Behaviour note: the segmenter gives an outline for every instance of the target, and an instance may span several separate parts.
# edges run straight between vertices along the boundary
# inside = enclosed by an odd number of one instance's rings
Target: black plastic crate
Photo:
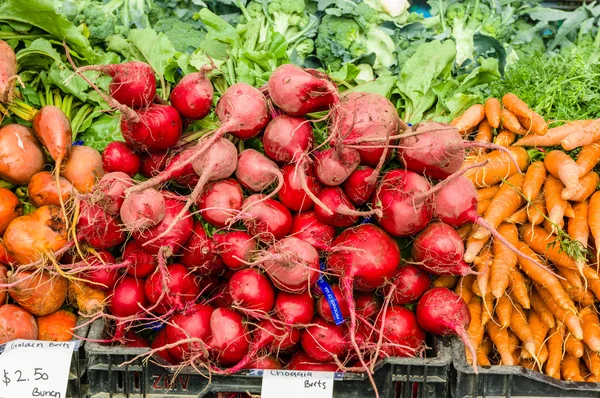
[[[453,359],[452,396],[456,398],[470,398],[483,397],[487,398],[504,397],[566,397],[571,398],[600,397],[600,383],[590,383],[561,381],[536,371],[519,366],[498,366],[484,367],[478,366],[478,374],[474,373],[473,367],[466,362],[466,358],[464,345],[457,339],[452,340]]]
[[[148,351],[144,348],[129,348],[109,346],[87,341],[84,346],[86,355],[90,398],[119,397],[135,398],[140,397],[216,397],[217,393],[233,392],[260,394],[262,381],[261,372],[249,371],[231,376],[221,376],[201,374],[189,367],[175,373],[158,365],[154,359],[147,361],[137,360],[132,364],[119,366]],[[450,385],[449,380],[452,359],[450,341],[446,339],[437,339],[430,344],[435,347],[428,351],[428,358],[389,358],[379,365],[374,376],[380,396],[384,398],[443,398],[450,397]],[[341,373],[336,373],[336,381],[334,385],[334,398],[366,398],[376,396],[366,375],[362,373]],[[104,322],[100,320],[91,325],[89,336],[90,340],[100,340],[106,337]]]

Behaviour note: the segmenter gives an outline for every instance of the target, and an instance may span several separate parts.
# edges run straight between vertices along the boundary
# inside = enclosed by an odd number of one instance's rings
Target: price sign
[[[306,371],[267,370],[266,370],[263,372],[263,378],[261,396],[263,398],[304,398],[308,397],[313,398],[331,398],[333,394],[334,372]]]
[[[0,356],[0,398],[9,398],[50,397],[65,398],[72,355],[77,342],[55,342],[24,340],[15,340],[6,344],[3,352]]]

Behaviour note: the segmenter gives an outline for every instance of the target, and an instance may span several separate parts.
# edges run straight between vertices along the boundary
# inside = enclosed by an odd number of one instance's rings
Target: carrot
[[[576,191],[579,184],[579,167],[574,160],[565,153],[555,149],[547,154],[544,160],[544,164],[548,173],[559,179],[564,184],[566,189],[562,192],[561,197],[566,200],[570,199],[571,197]]]
[[[598,298],[600,298],[600,277],[596,271],[590,267],[584,264],[582,271],[588,287],[594,294]]]
[[[488,356],[491,352],[493,348],[491,340],[487,338],[484,338],[481,344],[477,350],[477,364],[480,366],[490,366],[491,364]]]
[[[512,302],[508,296],[501,296],[497,301],[494,311],[499,323],[502,328],[506,328],[510,326],[510,324],[513,308]]]
[[[600,355],[596,352],[592,351],[586,346],[583,358],[585,363],[591,374],[597,377],[600,377]]]
[[[544,219],[542,225],[549,235],[557,235],[558,231],[562,231],[564,228],[564,221],[565,220],[561,219],[558,224],[556,224],[552,223],[549,219]]]
[[[563,345],[564,328],[562,324],[558,324],[550,329],[548,333],[548,339],[547,343],[548,351],[548,359],[545,366],[545,373],[553,378],[559,371],[563,353],[562,345]]]
[[[561,141],[561,145],[565,151],[570,151],[576,148],[594,143],[600,139],[600,118],[592,121],[587,125],[580,128],[575,133],[571,134],[566,137]]]
[[[580,173],[579,176],[582,177],[594,169],[594,168],[600,161],[600,143],[596,142],[589,145],[585,145],[581,150],[577,158],[576,162],[580,169]]]
[[[472,224],[466,224],[457,229],[457,232],[462,240],[465,241],[468,237],[470,234],[472,230]]]
[[[533,337],[533,333],[530,327],[527,322],[527,319],[525,315],[521,306],[517,303],[513,303],[513,308],[511,316],[510,324],[510,328],[517,336],[522,342],[527,352],[529,352],[534,358],[537,357],[536,352],[536,348],[535,341]]]
[[[485,103],[485,111],[486,119],[491,127],[498,128],[500,124],[501,110],[501,105],[499,100],[495,98],[488,98]]]
[[[509,342],[509,348],[511,352],[515,352],[518,351],[521,346],[521,342],[515,333],[509,329],[508,328]]]
[[[545,363],[548,358],[548,349],[545,343],[548,332],[550,328],[542,321],[540,315],[534,311],[530,311],[528,317],[528,324],[529,324],[533,334],[536,346],[536,355],[538,360],[541,364]]]
[[[565,351],[569,354],[578,358],[582,357],[584,353],[584,346],[582,341],[576,339],[570,334],[568,334],[565,340]]]
[[[489,292],[488,286],[491,270],[492,262],[493,264],[492,252],[488,246],[477,256],[473,262],[473,264],[478,273],[476,276],[476,282],[483,297]]]
[[[484,295],[483,299],[482,320],[481,319],[482,326],[485,326],[492,318],[492,312],[494,308],[493,302],[494,300],[492,293],[489,291]]]
[[[531,203],[527,208],[527,217],[529,222],[533,225],[538,225],[542,223],[547,216],[545,201],[545,195],[542,190]]]
[[[522,207],[516,211],[511,215],[504,220],[504,222],[512,224],[523,224],[527,222],[528,221],[527,216],[527,207],[523,206],[525,207]]]
[[[524,200],[521,194],[525,176],[521,174],[515,174],[506,180],[499,190],[487,209],[483,217],[493,228],[498,229],[499,225],[508,217],[512,214],[523,204]],[[474,238],[480,239],[490,235],[489,231],[483,228],[477,228],[473,235]]]
[[[510,272],[510,281],[509,285],[512,289],[512,294],[517,301],[523,308],[528,309],[530,308],[530,300],[527,286],[524,278],[520,271],[516,268],[512,268]]]
[[[597,261],[600,256],[600,191],[593,194],[590,199],[588,209],[588,223],[590,232],[594,240],[596,251]]]
[[[71,312],[64,310],[59,310],[51,314],[37,318],[38,330],[38,340],[49,341],[57,341],[59,342],[72,340],[73,336],[73,332],[77,323],[77,316]]]
[[[592,374],[590,374],[585,378],[585,382],[590,383],[596,383],[600,382],[600,377],[598,377]]]
[[[591,171],[579,180],[579,185],[573,194],[571,195],[570,200],[577,202],[580,202],[590,197],[596,190],[600,182],[600,177],[596,172]]]
[[[516,115],[508,110],[506,109],[502,109],[501,114],[501,120],[503,128],[504,128],[516,134],[523,135],[527,134],[527,130],[522,127]]]
[[[530,202],[537,197],[546,179],[546,169],[544,163],[545,162],[537,161],[531,164],[527,169],[525,180],[523,186],[523,194],[528,202]]]
[[[531,113],[531,117],[523,117],[518,115],[518,119],[520,123],[524,128],[526,130],[532,132],[537,135],[542,136],[546,134],[548,130],[548,125],[542,116],[532,111]]]
[[[471,321],[467,330],[467,332],[474,346],[479,347],[483,339],[484,330],[481,324],[481,316],[482,306],[481,299],[477,297],[473,297],[468,306],[470,313],[471,317]],[[467,360],[473,361],[467,348]]]
[[[488,162],[485,166],[476,168],[468,171],[465,176],[470,179],[477,188],[480,188],[494,185],[516,173],[525,171],[529,164],[529,156],[527,152],[524,148],[512,147],[507,148],[516,160],[516,165],[507,153],[496,150],[481,156],[476,161],[483,161],[487,160]]]
[[[554,316],[550,310],[543,301],[539,295],[535,290],[532,290],[531,295],[530,302],[531,300],[531,306],[536,313],[538,313],[541,319],[547,326],[551,328],[555,327],[556,323],[555,324]]]
[[[575,213],[572,206],[570,202],[567,202],[567,205],[565,209],[565,217],[569,219],[571,219],[575,217]],[[564,227],[564,224],[563,225]]]
[[[548,129],[547,133],[543,135],[529,134],[515,142],[513,145],[518,146],[539,146],[544,147],[560,145],[561,141],[571,134],[576,133],[580,129],[590,124],[590,120],[577,120],[573,122],[570,122],[561,126]]]
[[[465,247],[465,253],[463,257],[464,261],[468,263],[472,263],[478,254],[489,240],[489,236],[482,239],[475,239],[473,236],[475,229],[467,239]]]
[[[460,118],[455,122],[454,126],[458,129],[461,134],[465,134],[469,130],[474,128],[482,122],[485,117],[485,110],[483,105],[479,104],[475,104],[466,110]]]
[[[592,351],[596,352],[600,352],[600,322],[597,314],[593,306],[581,308],[580,313],[583,329],[583,341]]]
[[[478,285],[478,281],[476,279],[471,286],[471,290],[472,290],[474,295],[480,298],[484,297]]]
[[[476,278],[474,274],[470,274],[460,278],[455,289],[455,293],[461,297],[466,302],[464,303],[469,303],[473,297],[473,293],[470,287],[472,285]]]
[[[509,249],[499,241],[494,241],[492,245],[494,258],[492,264],[490,278],[492,293],[498,299],[504,295],[505,291],[509,284],[511,268],[516,267],[518,255]],[[497,227],[498,233],[515,246],[518,244],[518,232],[516,227],[511,224],[504,223]]]
[[[569,222],[567,226],[567,231],[570,237],[575,241],[581,244],[582,248],[587,249],[589,237],[588,214],[588,201],[586,200],[574,204],[573,208],[575,215]],[[582,268],[584,264],[585,260],[578,260],[578,268]]]
[[[483,200],[478,202],[477,207],[477,212],[479,215],[483,215],[489,206],[491,202],[490,198],[486,200]]]
[[[489,123],[485,118],[479,125],[478,127],[478,131],[474,138],[474,141],[486,143],[491,143],[493,138],[493,132],[492,128]]]
[[[579,367],[579,358],[578,358],[568,354],[564,356],[561,365],[561,371],[563,379],[567,381],[574,381],[581,382],[585,381],[581,375]]]
[[[491,187],[482,188],[477,190],[477,197],[478,201],[487,200],[491,200],[497,193],[500,187],[500,185],[489,186]]]
[[[506,109],[518,116],[526,117],[530,117],[532,112],[526,103],[519,98],[519,97],[512,93],[506,93],[502,98],[502,103]]]
[[[536,146],[547,147],[558,146],[564,138],[571,134],[576,132],[584,126],[591,122],[587,120],[580,120],[576,121],[570,122],[561,126],[548,129],[547,133],[542,136],[533,134],[525,136],[512,145],[519,146]]]
[[[566,311],[571,311],[575,312],[575,305],[566,292],[565,292],[558,279],[547,270],[538,266],[530,261],[522,257],[519,257],[518,262],[521,269],[532,281],[548,290],[559,307]],[[518,242],[517,247],[522,252],[539,261],[539,258],[533,250],[523,242]]]
[[[433,280],[432,285],[434,287],[445,287],[449,289],[453,289],[456,287],[458,279],[460,279],[456,276],[438,276]]]
[[[517,135],[513,132],[508,130],[501,130],[494,139],[494,144],[506,147],[510,146],[510,145],[516,141],[516,139]]]
[[[580,321],[576,314],[571,311],[566,311],[558,306],[551,295],[544,287],[534,284],[535,287],[542,299],[553,314],[556,320],[560,321],[565,324],[570,333],[577,339],[581,340],[583,337],[583,332]]]
[[[573,259],[567,254],[561,251],[559,246],[554,237],[538,226],[525,225],[520,227],[520,232],[523,239],[534,251],[540,255],[546,256],[553,263],[558,266],[571,269],[580,270]]]
[[[562,221],[567,204],[566,200],[562,198],[561,193],[565,188],[562,182],[558,179],[551,175],[548,175],[546,179],[544,187],[547,214],[548,212],[548,217],[552,223],[557,224]]]
[[[489,337],[495,346],[497,351],[501,358],[502,365],[514,365],[513,355],[511,354],[509,338],[507,329],[500,327],[497,318],[492,321],[487,323],[487,332]]]

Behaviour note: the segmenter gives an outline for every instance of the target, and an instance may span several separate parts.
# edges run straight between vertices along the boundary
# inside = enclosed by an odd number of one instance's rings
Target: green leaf
[[[18,51],[16,54],[18,65],[21,70],[42,69],[47,69],[54,63],[62,64],[63,62],[59,54],[52,46],[48,40],[41,38],[32,42],[29,46]]]
[[[581,7],[572,12],[570,16],[564,21],[558,30],[556,36],[548,45],[548,50],[552,50],[562,43],[568,34],[578,29],[581,24],[588,18],[589,14],[585,8]]]
[[[119,117],[117,116],[103,115],[94,121],[88,129],[78,136],[79,139],[83,140],[84,144],[93,148],[99,151],[103,151],[106,146],[111,142],[116,141],[124,141],[120,130]]]
[[[443,43],[439,41],[434,41],[420,45],[413,56],[403,65],[397,84],[398,90],[405,101],[405,114],[404,119],[411,123],[415,123],[421,120],[423,115],[435,102],[436,96],[430,89],[441,79],[448,78],[456,56],[456,47],[454,42],[448,40]]]
[[[132,29],[129,33],[128,39],[132,42],[143,56],[143,59],[151,65],[157,75],[161,78],[164,76],[165,69],[170,59],[176,54],[176,50],[168,38],[163,34],[157,32],[150,28],[144,29]]]
[[[76,26],[55,10],[54,2],[50,0],[4,0],[0,5],[0,21],[11,21],[30,24],[43,30],[51,34],[61,41],[65,40],[69,44],[80,54],[84,56],[88,61],[93,62],[96,55],[89,43]]]
[[[374,93],[379,94],[388,98],[390,97],[391,93],[397,82],[397,78],[394,76],[381,76],[375,80],[358,85],[348,90],[349,91],[356,91],[361,92]]]
[[[204,8],[199,13],[199,17],[206,26],[208,32],[206,40],[216,40],[234,46],[240,38],[235,28],[218,16],[206,8]]]
[[[567,11],[564,11],[556,9],[539,6],[526,11],[526,13],[532,20],[539,21],[544,21],[548,22],[555,21],[559,21],[567,19],[572,13]]]

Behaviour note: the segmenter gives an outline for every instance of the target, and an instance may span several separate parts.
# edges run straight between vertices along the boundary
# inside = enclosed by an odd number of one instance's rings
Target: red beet
[[[435,222],[428,225],[417,237],[414,242],[412,251],[413,259],[418,267],[429,273],[436,275],[450,275],[463,276],[473,272],[471,269],[463,260],[464,250],[464,243],[456,231],[448,225],[441,222]]]
[[[138,278],[145,278],[151,274],[156,268],[156,261],[155,257],[144,251],[134,239],[128,241],[124,249],[122,257],[122,262],[127,262],[129,266],[126,271],[128,275]]]
[[[332,310],[326,298],[323,294],[317,301],[317,306],[316,306],[318,314],[327,322],[335,324],[334,318],[332,312]],[[349,318],[349,310],[347,304],[343,298],[342,293],[338,285],[332,285],[332,291],[337,301],[343,318]]]
[[[431,289],[424,294],[418,302],[416,312],[419,325],[428,332],[438,335],[457,335],[463,342],[472,355],[472,358],[476,358],[475,348],[472,343],[466,330],[470,324],[471,318],[469,308],[462,298],[448,289],[443,287],[438,287]],[[474,361],[475,372],[477,371],[476,364]]]
[[[415,266],[409,264],[399,268],[391,284],[396,286],[390,302],[395,305],[402,305],[414,302],[426,291],[430,288],[431,282],[430,276]],[[384,293],[387,296],[392,285],[385,285]]]
[[[110,249],[124,242],[126,236],[119,226],[120,222],[117,218],[110,215],[99,206],[95,204],[91,204],[87,202],[82,202],[77,228],[79,238],[84,240],[96,249]]]
[[[184,118],[195,120],[201,119],[205,117],[210,113],[214,92],[211,82],[207,79],[204,71],[191,73],[183,77],[170,94],[170,102]]]
[[[240,184],[234,179],[229,178],[209,183],[200,196],[197,203],[203,218],[210,224],[218,228],[224,228],[228,219],[235,216],[242,207],[243,199],[243,193]]]
[[[215,234],[213,237],[214,241],[217,246],[218,253],[225,265],[231,269],[235,270],[240,269],[245,267],[247,262],[249,262],[254,252],[257,248],[256,240],[251,236],[245,232],[241,231],[231,231],[220,234]]]
[[[124,114],[121,120],[120,126],[123,137],[130,146],[140,151],[164,151],[174,146],[178,141],[181,136],[182,130],[182,123],[179,114],[175,108],[169,105],[151,104],[150,106],[138,110],[134,113],[137,117],[133,118]]]
[[[381,204],[382,217],[378,217],[378,224],[388,233],[393,236],[411,236],[423,230],[429,223],[433,216],[433,198],[428,196],[423,200],[415,201],[414,196],[430,191],[431,187],[425,178],[413,172],[404,170],[391,170],[384,175],[372,202]]]
[[[377,188],[377,181],[372,181],[370,180],[375,170],[366,166],[362,166],[357,169],[344,181],[343,186],[344,192],[352,203],[358,206],[360,206],[368,202]]]
[[[348,351],[348,345],[346,337],[345,327],[332,325],[321,318],[316,316],[311,323],[314,324],[303,330],[301,336],[301,345],[306,354],[316,361],[325,363],[333,360],[334,355],[341,359]]]
[[[307,290],[311,286],[315,284],[319,275],[319,257],[318,253],[311,245],[306,242],[294,237],[286,237],[275,243],[271,246],[265,256],[265,260],[263,266],[277,287],[281,290],[292,293],[301,293]]]
[[[107,265],[114,265],[116,261],[114,256],[110,252],[103,250],[98,250],[96,255],[87,255],[86,260],[89,264],[81,277],[86,280],[88,285],[96,289],[105,290],[112,290],[119,277],[119,269]]]
[[[413,312],[401,306],[391,306],[387,309],[385,317],[378,317],[375,326],[377,331],[381,330],[383,322],[383,342],[388,344],[383,346],[382,351],[391,356],[411,357],[417,356],[424,347],[425,341],[425,334],[417,322],[417,318]]]
[[[298,159],[300,155],[312,149],[314,137],[311,125],[304,117],[296,117],[284,114],[276,117],[268,124],[265,130],[263,138],[263,143],[265,154],[270,158],[278,162],[285,163],[289,163]]]
[[[265,195],[259,194],[254,194],[244,200],[242,208],[247,218],[243,221],[250,234],[260,240],[267,242],[280,239],[287,235],[291,228],[292,220],[291,214],[287,208],[279,202],[272,199],[265,199]]]
[[[300,294],[294,294],[283,292],[278,292],[275,302],[274,308],[275,316],[280,320],[290,325],[307,325],[313,317],[315,312],[314,301],[309,292],[308,291]]]
[[[309,243],[318,250],[328,250],[335,235],[335,229],[333,226],[321,223],[317,218],[314,212],[307,212],[294,215],[291,229],[289,234],[305,241]]]
[[[203,227],[201,222],[195,222],[192,235],[188,241],[181,257],[181,262],[187,267],[192,269],[197,273],[201,275],[216,275],[223,271],[224,267],[223,263],[216,250],[214,241],[208,237]]]
[[[124,142],[115,141],[108,144],[102,153],[103,168],[106,173],[115,172],[123,172],[133,178],[140,170],[141,166],[141,160],[139,155],[133,151],[133,149]]]
[[[335,372],[339,370],[338,364],[332,362],[330,363],[322,363],[318,362],[311,358],[305,353],[301,351],[293,355],[289,361],[287,365],[286,369],[291,370],[310,371],[314,371]]]
[[[297,167],[298,166],[291,164],[293,165],[287,165],[282,168],[283,181],[283,185],[281,189],[278,193],[279,200],[289,209],[296,212],[309,210],[313,208],[314,202],[309,196],[305,194]],[[317,197],[323,188],[313,175],[313,171],[312,167],[308,167],[306,171],[306,182],[309,190]]]
[[[229,291],[233,300],[235,305],[251,312],[256,311],[265,314],[269,312],[273,307],[275,299],[275,292],[269,278],[257,269],[253,268],[248,268],[237,271],[229,281]]]
[[[212,355],[217,362],[226,366],[235,364],[241,360],[247,353],[249,349],[249,341],[246,329],[244,325],[242,316],[238,313],[232,310],[224,308],[218,308],[211,314],[210,323],[210,327],[212,331],[212,335],[208,343],[212,351]]]
[[[198,355],[200,359],[206,359],[203,354],[203,345],[199,342],[193,342],[179,343],[183,340],[194,338],[206,343],[212,334],[210,321],[214,308],[208,305],[200,304],[195,304],[181,313],[175,314],[165,328],[167,344],[179,344],[169,348],[168,351],[176,362],[181,362],[193,355]]]
[[[200,295],[200,290],[194,276],[181,264],[172,264],[167,266],[164,275],[159,268],[146,280],[145,287],[146,296],[153,307],[156,306],[153,311],[159,314],[163,314],[171,310],[179,311],[185,308],[187,304],[194,301]]]
[[[303,69],[291,64],[283,64],[273,71],[269,79],[268,86],[269,95],[274,104],[284,111],[287,115],[300,116],[310,113],[327,110],[339,101],[339,95],[335,86],[326,74],[313,69]]]

